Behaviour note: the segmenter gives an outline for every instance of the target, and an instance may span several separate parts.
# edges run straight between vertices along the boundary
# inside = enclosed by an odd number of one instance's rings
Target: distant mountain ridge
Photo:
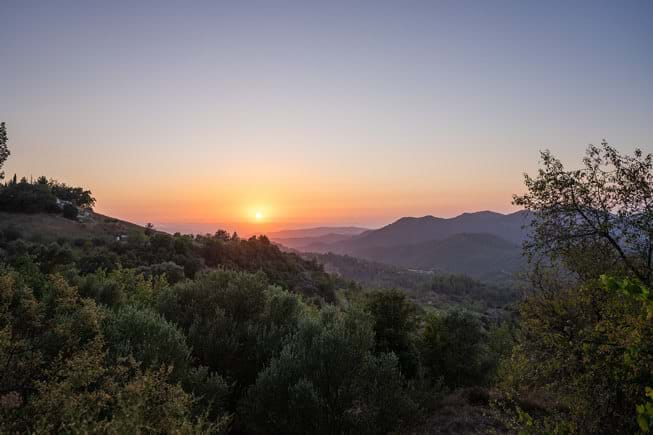
[[[408,245],[400,245],[389,247],[372,248],[367,251],[359,251],[360,257],[394,265],[422,270],[431,270],[444,273],[464,274],[487,282],[500,283],[505,283],[513,280],[516,272],[523,266],[521,246],[488,233],[459,233],[446,238]]]
[[[347,227],[317,227],[301,229],[294,229],[271,232],[266,234],[272,241],[285,247],[300,251],[309,252],[318,252],[330,245],[336,242],[346,240],[370,230],[365,228],[349,226]]]
[[[318,252],[324,249],[328,249],[328,246],[334,243],[345,240],[350,239],[352,235],[332,233],[314,237],[302,237],[280,238],[276,238],[272,239],[274,242],[293,249],[308,252]]]
[[[444,239],[459,233],[488,233],[517,244],[521,243],[526,237],[522,226],[528,223],[530,214],[524,210],[509,214],[503,214],[487,211],[472,213],[465,213],[452,218],[440,218],[432,216],[416,217],[404,217],[388,225],[377,230],[369,231],[343,242],[333,248],[354,249],[359,249],[363,247],[380,247],[418,243],[433,240]]]
[[[522,211],[506,214],[489,211],[482,211],[473,213],[465,213],[452,218],[440,218],[432,216],[414,217],[404,217],[377,230],[370,230],[346,237],[325,236],[303,238],[299,244],[294,239],[291,248],[306,252],[343,254],[403,267],[453,273],[461,273],[489,281],[508,280],[522,267],[521,243],[528,237],[527,230],[531,217],[530,212]],[[287,246],[283,241],[272,237],[276,241]]]
[[[271,239],[275,240],[280,239],[303,238],[316,237],[320,237],[332,234],[351,236],[357,235],[369,230],[366,228],[351,226],[340,227],[328,226],[323,227],[316,227],[300,229],[293,229],[276,231],[267,233],[267,236]]]

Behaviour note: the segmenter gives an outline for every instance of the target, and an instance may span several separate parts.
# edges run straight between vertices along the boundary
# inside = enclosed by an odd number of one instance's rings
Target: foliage
[[[80,298],[74,287],[69,286],[62,277],[50,277],[46,293],[39,297],[26,285],[18,273],[6,271],[0,275],[0,359],[4,368],[0,375],[0,431],[5,432],[113,432],[129,431],[158,433],[172,431],[196,432],[219,429],[224,422],[209,423],[191,416],[192,397],[176,385],[167,382],[168,370],[164,367],[158,371],[142,370],[133,359],[110,362],[106,357],[105,343],[101,332],[102,312],[92,301]]]
[[[71,204],[65,204],[62,209],[63,213],[63,217],[64,217],[71,220],[77,220],[78,214],[78,208]]]
[[[536,427],[546,421],[550,427],[563,427],[572,432],[595,433],[634,433],[638,427],[634,412],[638,410],[641,427],[647,406],[641,403],[653,372],[653,327],[651,323],[648,285],[651,281],[653,242],[653,211],[652,206],[653,158],[636,149],[633,156],[621,154],[604,142],[601,147],[589,146],[582,169],[569,171],[548,152],[542,153],[543,165],[536,178],[526,177],[527,194],[515,197],[515,203],[533,211],[532,239],[524,245],[535,268],[534,283],[539,290],[529,296],[520,306],[520,330],[511,356],[502,369],[503,387],[519,400],[533,393],[547,398],[542,407],[545,415],[533,416]]]
[[[393,354],[373,354],[374,338],[371,318],[360,311],[350,310],[343,313],[328,307],[322,309],[319,315],[303,318],[298,329],[281,352],[257,377],[256,384],[249,389],[243,406],[244,412],[253,431],[259,433],[299,434],[306,433],[385,433],[393,429],[404,418],[408,418],[415,407],[402,389],[403,380],[399,371],[398,360]]]
[[[618,280],[608,275],[602,275],[601,278],[603,286],[610,292],[619,292],[640,302],[645,308],[647,310],[648,318],[653,318],[653,295],[648,287],[644,285],[636,279],[628,278]]]
[[[133,269],[118,269],[108,272],[100,268],[97,272],[83,276],[74,279],[82,296],[92,298],[97,302],[110,307],[118,307],[128,304],[143,307],[150,307],[154,306],[158,296],[167,286],[166,278],[156,277],[147,277]]]
[[[653,426],[653,389],[647,386],[645,389],[646,402],[638,404],[636,407],[637,417],[637,422],[641,431],[646,433],[650,432],[650,431]]]
[[[72,219],[73,211],[71,207],[85,207],[90,208],[95,204],[95,200],[92,196],[91,192],[79,187],[71,187],[53,180],[44,183],[45,177],[41,177],[35,181],[31,182],[24,178],[19,181],[15,178],[0,186],[0,210],[16,213],[57,213],[64,212],[64,217]],[[58,204],[57,200],[65,201],[62,207]]]
[[[154,264],[147,266],[141,266],[137,268],[138,272],[143,274],[146,278],[159,277],[163,277],[169,284],[175,284],[185,279],[185,273],[184,268],[171,261],[168,261],[160,263]]]
[[[416,308],[412,303],[408,301],[405,293],[397,290],[372,292],[368,297],[367,308],[372,315],[375,340],[375,352],[380,353],[387,353],[392,352],[397,356],[402,373],[408,378],[415,378],[420,372],[420,356],[416,344],[417,339]]]
[[[484,283],[464,275],[458,275],[413,271],[408,269],[344,255],[329,253],[327,254],[305,254],[305,257],[313,259],[325,265],[328,270],[336,273],[345,279],[352,280],[367,288],[384,289],[400,289],[409,295],[412,300],[419,304],[431,303],[435,301],[438,306],[453,304],[496,306],[505,306],[515,302],[519,296],[516,290],[507,286],[495,286]]]
[[[469,314],[457,311],[441,315],[431,315],[426,321],[423,339],[423,357],[425,366],[434,380],[441,375],[445,385],[451,388],[478,384],[483,381],[482,360],[483,356],[481,347],[483,336],[480,323]]]
[[[293,253],[284,253],[265,236],[253,237],[246,240],[238,238],[227,238],[224,232],[219,232],[214,236],[197,236],[196,240],[201,246],[201,255],[207,266],[212,267],[222,266],[228,268],[251,272],[264,271],[272,283],[279,285],[284,288],[301,293],[312,300],[332,302],[335,300],[334,283],[332,277],[325,273],[322,267],[313,261],[306,260]]]
[[[315,262],[303,259],[295,254],[282,252],[264,236],[255,237],[245,240],[228,236],[224,231],[219,231],[214,235],[171,235],[159,232],[153,232],[148,236],[141,232],[130,234],[126,243],[116,242],[107,246],[117,257],[115,261],[125,268],[138,268],[148,276],[165,275],[172,284],[181,280],[178,266],[183,267],[185,277],[193,278],[197,272],[205,268],[224,268],[254,273],[263,271],[271,283],[303,295],[312,302],[319,303],[335,300],[335,291],[338,281],[325,272],[323,268]],[[95,262],[90,262],[88,269],[89,273],[94,271]],[[115,267],[107,264],[104,268]]]
[[[445,294],[458,301],[481,301],[493,306],[505,306],[517,302],[519,293],[515,288],[505,286],[501,287],[490,285],[476,280],[464,275],[455,275],[433,274],[428,287],[429,291]]]
[[[51,379],[40,396],[32,394],[28,400],[13,390],[2,398],[9,421],[17,421],[43,407],[42,419],[34,419],[29,428],[36,431],[105,431],[144,427],[150,419],[148,404],[137,400],[137,393],[157,407],[157,393],[165,397],[169,408],[157,408],[175,421],[161,420],[172,428],[225,428],[227,424],[244,433],[299,431],[309,428],[324,432],[333,427],[342,432],[384,433],[404,424],[413,424],[422,405],[434,403],[442,374],[429,371],[434,379],[424,379],[420,312],[401,290],[366,293],[361,287],[327,274],[317,262],[280,251],[265,238],[240,239],[220,231],[212,236],[169,235],[153,230],[149,235],[137,230],[121,241],[98,239],[69,241],[62,239],[49,243],[22,240],[19,233],[4,230],[0,245],[3,260],[23,287],[29,288],[37,305],[51,295],[52,273],[75,294],[80,303],[92,306],[97,317],[92,350],[79,341],[71,347],[70,356],[78,358],[74,364],[89,368],[85,375],[61,362],[38,366],[28,378]],[[327,305],[338,285],[359,292],[359,297],[344,301],[346,308]],[[282,354],[290,349],[301,349],[306,358],[297,366]],[[291,387],[292,403],[278,401],[275,395]],[[57,330],[60,318],[49,323],[48,329]],[[272,371],[272,367],[290,367],[291,372]],[[80,387],[71,385],[84,376],[87,381]],[[45,342],[39,339],[32,346],[38,350]],[[308,343],[309,334],[317,326],[319,330]],[[318,359],[331,367],[316,368]],[[43,177],[36,182],[43,187],[49,182]],[[155,431],[164,423],[151,423]],[[54,405],[57,399],[64,404],[58,409]],[[16,304],[8,310],[16,315]],[[65,348],[55,344],[52,351]],[[20,401],[21,412],[13,406]]]
[[[556,392],[556,402],[567,410],[569,423],[574,427],[590,431],[600,428],[616,433],[633,431],[633,410],[641,398],[644,386],[651,381],[653,370],[653,355],[650,344],[653,339],[653,326],[648,318],[646,309],[624,294],[603,291],[602,286],[596,282],[550,294],[539,294],[529,297],[521,309],[521,332],[511,360],[508,383],[515,390],[538,389]]]
[[[10,150],[8,148],[7,144],[8,140],[6,127],[5,122],[1,122],[0,125],[0,170],[3,166],[10,154]],[[4,171],[0,171],[0,179],[4,179]]]
[[[159,309],[166,319],[175,323],[184,331],[192,348],[193,357],[212,372],[219,373],[234,382],[234,402],[238,399],[241,392],[254,382],[257,374],[281,349],[284,338],[294,331],[305,307],[299,298],[270,285],[263,273],[252,274],[225,270],[218,270],[201,274],[193,281],[180,283],[162,294],[159,299]]]
[[[514,197],[514,203],[534,212],[531,225],[533,238],[525,244],[526,251],[534,261],[561,261],[564,266],[584,280],[596,278],[605,273],[633,275],[645,284],[650,284],[653,271],[653,155],[643,155],[637,148],[633,155],[623,155],[604,141],[600,147],[589,145],[582,169],[566,170],[561,162],[548,151],[541,153],[543,166],[535,179],[525,174],[525,183],[529,193]]]
[[[30,183],[24,178],[17,182],[13,180],[0,187],[0,209],[7,212],[38,213],[44,212],[51,213],[56,213],[60,212],[55,196],[47,185],[36,183]]]
[[[504,361],[511,355],[514,344],[514,333],[515,326],[507,320],[503,322],[491,325],[484,338],[481,368],[485,382],[491,385],[496,384],[500,377],[500,373]]]
[[[636,280],[628,279],[618,280],[610,276],[602,275],[603,286],[610,292],[619,292],[637,301],[646,309],[647,317],[649,320],[653,318],[653,297],[649,288],[645,286]],[[644,389],[646,401],[636,406],[637,418],[637,422],[641,431],[648,433],[653,425],[653,389],[647,385]],[[633,360],[633,355],[637,356],[643,353],[651,354],[653,350],[647,343],[642,343],[645,345],[636,344],[626,349],[626,356],[629,360]],[[653,379],[648,380],[653,383]]]
[[[102,331],[109,349],[109,357],[113,362],[131,356],[141,363],[144,368],[158,369],[162,367],[171,369],[172,378],[178,380],[183,379],[187,372],[190,362],[190,349],[186,342],[186,338],[176,326],[168,322],[159,315],[148,309],[140,309],[129,305],[112,311],[110,309],[102,323]]]
[[[64,183],[61,183],[55,180],[50,180],[47,184],[51,190],[52,194],[62,201],[67,201],[76,207],[91,208],[95,205],[96,199],[92,196],[92,192],[90,190],[86,190],[80,187],[74,187],[68,186]]]

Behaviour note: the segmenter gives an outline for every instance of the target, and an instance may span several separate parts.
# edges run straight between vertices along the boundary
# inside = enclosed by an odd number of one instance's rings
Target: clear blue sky
[[[205,1],[0,1],[0,120],[7,121],[13,154],[6,166],[7,173],[46,175],[93,189],[101,211],[140,222],[245,222],[259,209],[280,226],[316,223],[381,224],[403,215],[450,215],[475,209],[511,210],[510,195],[521,189],[521,173],[536,169],[539,149],[549,148],[570,163],[578,161],[586,145],[605,138],[625,151],[637,146],[653,152],[653,1],[450,1],[322,1]]]

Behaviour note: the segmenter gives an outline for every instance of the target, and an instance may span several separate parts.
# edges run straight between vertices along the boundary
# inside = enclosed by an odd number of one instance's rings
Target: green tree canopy
[[[536,266],[548,262],[553,273],[553,280],[539,281],[540,274],[535,275],[536,290],[519,307],[520,327],[510,360],[504,368],[504,384],[514,397],[543,396],[549,414],[540,420],[556,430],[584,433],[634,433],[637,429],[635,407],[642,400],[645,389],[652,382],[653,362],[651,348],[653,329],[646,307],[624,292],[606,291],[600,277],[607,273],[617,281],[624,279],[638,284],[627,288],[646,289],[652,278],[653,244],[653,157],[636,150],[632,156],[620,153],[603,141],[600,147],[590,146],[579,170],[566,170],[560,161],[547,152],[542,153],[542,166],[536,177],[525,176],[527,194],[515,197],[515,203],[533,212],[532,235],[524,247]],[[576,279],[567,281],[568,272],[573,272]]]
[[[653,275],[653,156],[636,149],[632,156],[620,153],[604,141],[600,146],[589,145],[581,169],[566,170],[561,161],[547,151],[541,152],[542,166],[535,178],[525,174],[526,194],[514,196],[514,203],[533,212],[531,228],[533,237],[524,245],[531,259],[537,261],[560,260],[567,269],[578,274],[582,279],[595,278],[606,272],[627,273],[650,285]]]
[[[395,429],[402,420],[410,416],[415,406],[402,389],[403,379],[399,370],[398,360],[394,354],[373,354],[374,344],[373,321],[364,312],[353,309],[343,312],[331,307],[324,307],[318,315],[303,319],[297,331],[287,343],[281,352],[257,377],[256,384],[249,389],[243,408],[249,427],[256,433],[285,434],[303,434],[307,433],[326,434],[383,434]]]
[[[432,315],[427,319],[423,337],[424,355],[424,363],[432,378],[442,377],[445,384],[452,388],[477,384],[482,380],[483,374],[481,370],[482,355],[481,348],[482,333],[479,321],[469,314],[457,311],[441,315]]]

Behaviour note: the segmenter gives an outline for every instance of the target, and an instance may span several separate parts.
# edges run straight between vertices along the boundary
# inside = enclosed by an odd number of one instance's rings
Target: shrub
[[[472,385],[481,382],[484,374],[481,369],[482,351],[481,345],[482,335],[480,324],[476,319],[469,314],[457,311],[442,315],[432,315],[427,319],[423,339],[423,351],[424,363],[432,379],[442,377],[445,385],[453,388]]]
[[[256,384],[249,389],[242,406],[246,421],[253,432],[294,434],[313,433],[321,434],[334,433],[386,433],[397,427],[415,409],[415,405],[407,396],[402,388],[404,383],[396,356],[389,354],[373,355],[374,337],[371,318],[363,312],[356,310],[341,312],[332,307],[325,307],[317,317],[306,318],[301,322],[298,330],[287,343],[280,354],[257,377]]]
[[[168,382],[168,370],[144,371],[130,361],[111,362],[107,361],[103,337],[101,333],[102,313],[92,300],[80,298],[75,288],[70,286],[60,277],[52,276],[44,293],[39,297],[25,284],[23,278],[16,273],[3,271],[0,275],[0,355],[4,365],[0,375],[0,433],[47,433],[70,432],[77,433],[106,432],[111,433],[152,431],[160,433],[219,429],[218,425],[212,425],[191,416],[192,397],[178,386]]]
[[[71,204],[65,204],[63,207],[63,217],[64,217],[71,220],[77,220],[78,214],[78,208]]]
[[[653,370],[653,352],[650,345],[653,341],[653,328],[646,307],[628,295],[617,292],[607,292],[597,281],[582,286],[551,293],[531,295],[520,307],[521,329],[510,359],[502,374],[504,387],[519,399],[531,392],[555,391],[555,405],[567,411],[556,417],[574,430],[591,433],[633,433],[637,431],[634,408],[643,401],[645,388],[651,381]]]
[[[374,292],[369,295],[366,306],[372,315],[374,321],[375,347],[375,352],[393,352],[398,357],[402,373],[408,378],[415,378],[420,370],[420,356],[415,341],[416,330],[415,307],[407,298],[404,292],[396,290]]]
[[[257,375],[281,349],[285,338],[295,330],[297,323],[306,307],[297,296],[269,285],[263,273],[252,274],[243,272],[218,270],[199,274],[194,281],[185,281],[162,293],[159,297],[159,310],[166,319],[177,324],[186,334],[193,351],[193,357],[210,371],[222,374],[234,382],[234,402],[249,385],[254,383]]]
[[[115,362],[122,357],[132,356],[146,368],[158,369],[162,367],[170,367],[173,380],[178,380],[185,377],[189,366],[190,351],[183,333],[174,325],[168,322],[159,315],[147,309],[141,309],[131,306],[127,306],[114,311],[108,311],[102,325],[102,331],[108,344],[110,358]]]

